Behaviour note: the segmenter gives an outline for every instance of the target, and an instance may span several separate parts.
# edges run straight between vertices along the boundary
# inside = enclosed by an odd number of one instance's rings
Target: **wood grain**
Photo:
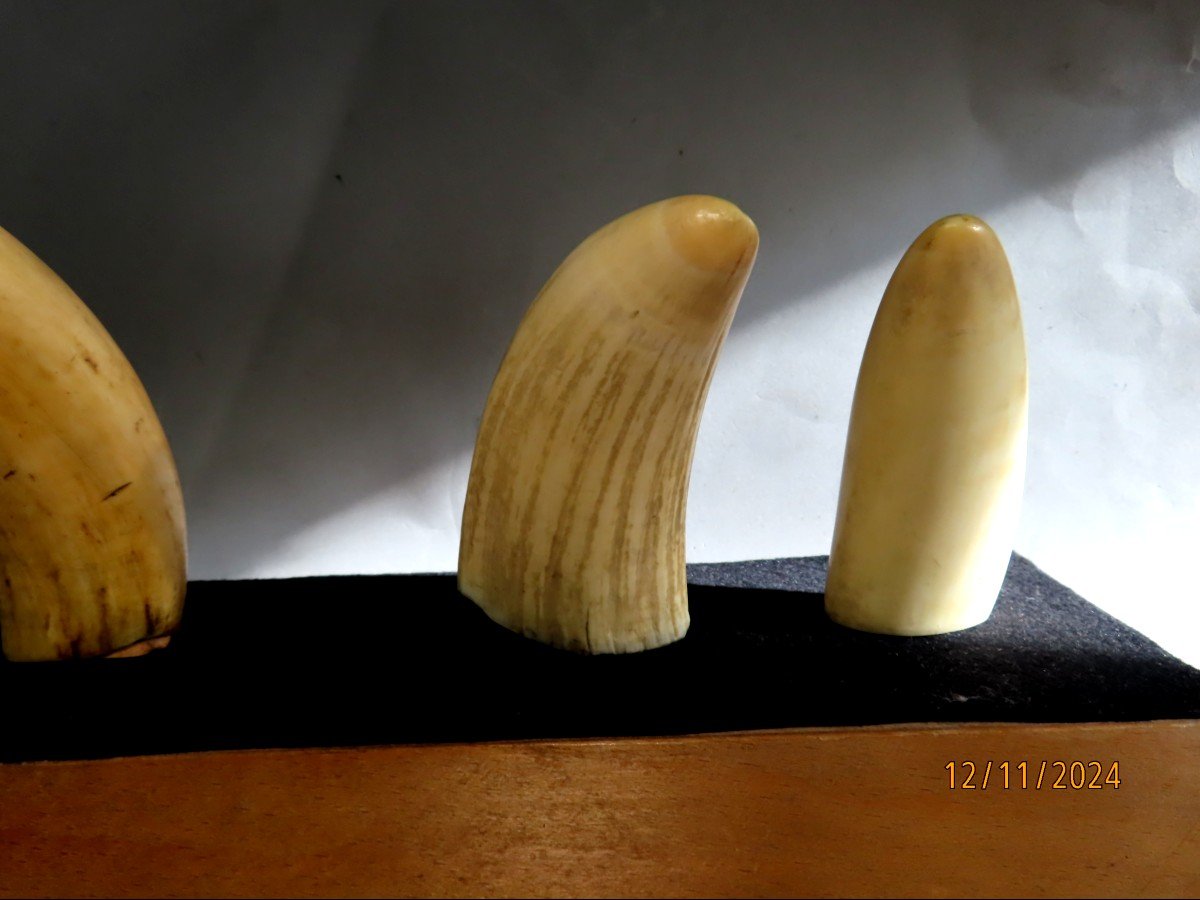
[[[0,767],[0,896],[516,896],[997,896],[1195,896],[1200,882],[1200,721],[1116,725],[982,726],[816,730],[646,740],[414,746],[343,750],[255,751]],[[1120,760],[1121,787],[1096,790],[948,790],[946,762],[962,760]]]

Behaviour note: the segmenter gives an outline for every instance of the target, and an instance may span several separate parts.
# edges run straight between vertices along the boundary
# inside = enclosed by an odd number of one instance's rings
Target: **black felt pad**
[[[796,726],[978,721],[1078,722],[1200,717],[1200,674],[1015,555],[996,609],[986,624],[935,638],[895,638],[857,632],[829,622],[822,609],[823,557],[689,566],[692,627],[685,639],[667,647],[634,655],[587,657],[549,648],[503,630],[458,592],[452,575],[367,576],[192,583],[183,622],[169,648],[137,659],[0,665],[0,692],[5,708],[0,734],[0,760],[62,759],[247,747],[322,746],[503,739],[658,735]]]

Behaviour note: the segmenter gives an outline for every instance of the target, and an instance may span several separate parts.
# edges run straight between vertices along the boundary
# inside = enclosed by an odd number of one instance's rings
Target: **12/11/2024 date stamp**
[[[944,768],[948,775],[948,789],[953,790],[1118,790],[1121,782],[1118,760],[1108,763],[1095,760],[1049,760],[1012,762],[1008,760],[975,762],[970,760],[956,761],[951,760]]]

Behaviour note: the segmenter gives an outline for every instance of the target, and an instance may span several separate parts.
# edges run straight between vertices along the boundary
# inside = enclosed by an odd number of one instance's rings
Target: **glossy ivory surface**
[[[172,631],[180,619],[186,582],[185,525],[180,485],[167,440],[144,389],[132,367],[102,325],[65,283],[14,237],[0,229],[0,623],[3,654],[14,661],[102,655]]]
[[[711,196],[686,196],[651,204],[620,218],[589,237],[563,262],[526,312],[493,383],[477,439],[464,512],[459,567],[459,588],[503,626],[556,646],[591,653],[631,652],[677,640],[689,626],[684,563],[685,506],[694,444],[712,371],[756,254],[759,239],[754,224],[732,204]]]
[[[921,234],[902,258],[884,294],[863,357],[850,421],[826,593],[826,610],[835,621],[861,630],[900,635],[941,634],[979,624],[990,615],[1009,564],[1024,480],[1027,418],[1027,365],[1020,308],[1008,262],[996,234],[978,218],[959,215],[939,220]]]

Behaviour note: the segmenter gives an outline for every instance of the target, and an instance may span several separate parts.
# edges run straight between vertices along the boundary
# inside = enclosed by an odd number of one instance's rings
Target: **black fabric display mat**
[[[857,632],[831,623],[823,613],[824,557],[689,566],[691,626],[686,639],[666,647],[633,655],[585,657],[545,647],[500,628],[458,592],[452,575],[367,576],[191,583],[182,628],[167,649],[140,658],[40,664],[0,664],[0,761],[85,758],[218,749],[656,735],[801,726],[970,721],[1077,722],[1200,717],[1200,673],[1058,583],[1016,555],[990,621],[962,632],[926,638],[895,638]]]

